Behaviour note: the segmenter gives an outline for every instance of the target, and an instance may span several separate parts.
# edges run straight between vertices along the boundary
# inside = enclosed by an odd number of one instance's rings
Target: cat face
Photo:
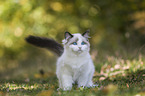
[[[90,48],[90,45],[88,40],[89,36],[88,37],[89,31],[86,31],[86,32],[82,34],[76,33],[77,34],[72,34],[68,32],[65,32],[65,39],[63,41],[64,47],[65,47],[70,51],[75,52],[73,53],[79,54],[84,52],[88,52]]]

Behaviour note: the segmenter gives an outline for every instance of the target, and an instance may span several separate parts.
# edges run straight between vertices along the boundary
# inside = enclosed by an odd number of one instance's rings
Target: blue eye
[[[73,42],[73,45],[77,45],[77,43],[75,42]]]
[[[80,44],[83,45],[87,43],[83,42]]]

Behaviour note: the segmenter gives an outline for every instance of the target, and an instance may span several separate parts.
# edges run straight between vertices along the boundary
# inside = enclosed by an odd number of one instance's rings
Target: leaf
[[[117,86],[112,84],[108,84],[110,85],[106,86],[102,89],[103,93],[108,94],[113,94],[116,90],[117,92]]]
[[[101,77],[100,76],[99,81],[102,81],[106,79],[105,77]]]
[[[129,89],[129,85],[127,84],[126,85]]]
[[[43,92],[37,94],[37,96],[51,96],[53,91],[54,90],[49,90],[45,91],[41,91]]]
[[[93,91],[97,92],[98,90],[98,88],[92,88],[91,91]]]
[[[0,96],[5,96],[3,92],[1,90],[0,92]]]
[[[145,96],[145,92],[141,92],[135,95],[136,96]]]

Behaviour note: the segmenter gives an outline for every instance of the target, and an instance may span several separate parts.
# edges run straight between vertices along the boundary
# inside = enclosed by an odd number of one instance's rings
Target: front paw
[[[64,86],[63,91],[68,91],[72,89],[72,87],[65,87]]]
[[[89,85],[86,87],[90,88],[94,88],[100,86],[97,84],[91,84],[93,85]]]
[[[86,86],[82,85],[78,85],[78,88],[84,88]]]
[[[72,89],[71,87],[66,87],[62,88],[58,88],[57,91],[63,90],[64,91],[68,91]]]

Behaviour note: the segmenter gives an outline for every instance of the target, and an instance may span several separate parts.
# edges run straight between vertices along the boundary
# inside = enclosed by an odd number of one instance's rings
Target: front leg
[[[98,85],[94,85],[92,81],[93,76],[95,69],[93,67],[90,72],[88,77],[88,81],[86,86],[89,87],[94,87]]]
[[[61,78],[60,82],[61,80],[61,88],[64,90],[71,90],[72,88],[72,82],[73,84],[72,76],[71,76],[67,74],[62,74]]]
[[[56,71],[57,77],[59,80],[59,89],[66,90],[71,90],[72,88],[73,79],[72,78],[71,68],[63,63],[61,60],[61,58],[60,58],[57,63],[57,67]]]
[[[85,87],[87,84],[88,78],[88,74],[81,74],[79,78],[78,79],[78,87]]]
[[[89,64],[91,66],[85,66],[83,70],[84,70],[86,71],[81,71],[80,78],[79,76],[78,83],[78,87],[82,87],[80,86],[85,87],[94,87],[92,80],[95,69],[93,65],[93,63]]]
[[[72,73],[71,73],[69,68],[65,66],[61,67],[60,66],[57,70],[57,76],[59,80],[59,89],[66,90],[71,90],[73,81],[72,77]],[[60,68],[60,69],[59,70],[59,68]]]

